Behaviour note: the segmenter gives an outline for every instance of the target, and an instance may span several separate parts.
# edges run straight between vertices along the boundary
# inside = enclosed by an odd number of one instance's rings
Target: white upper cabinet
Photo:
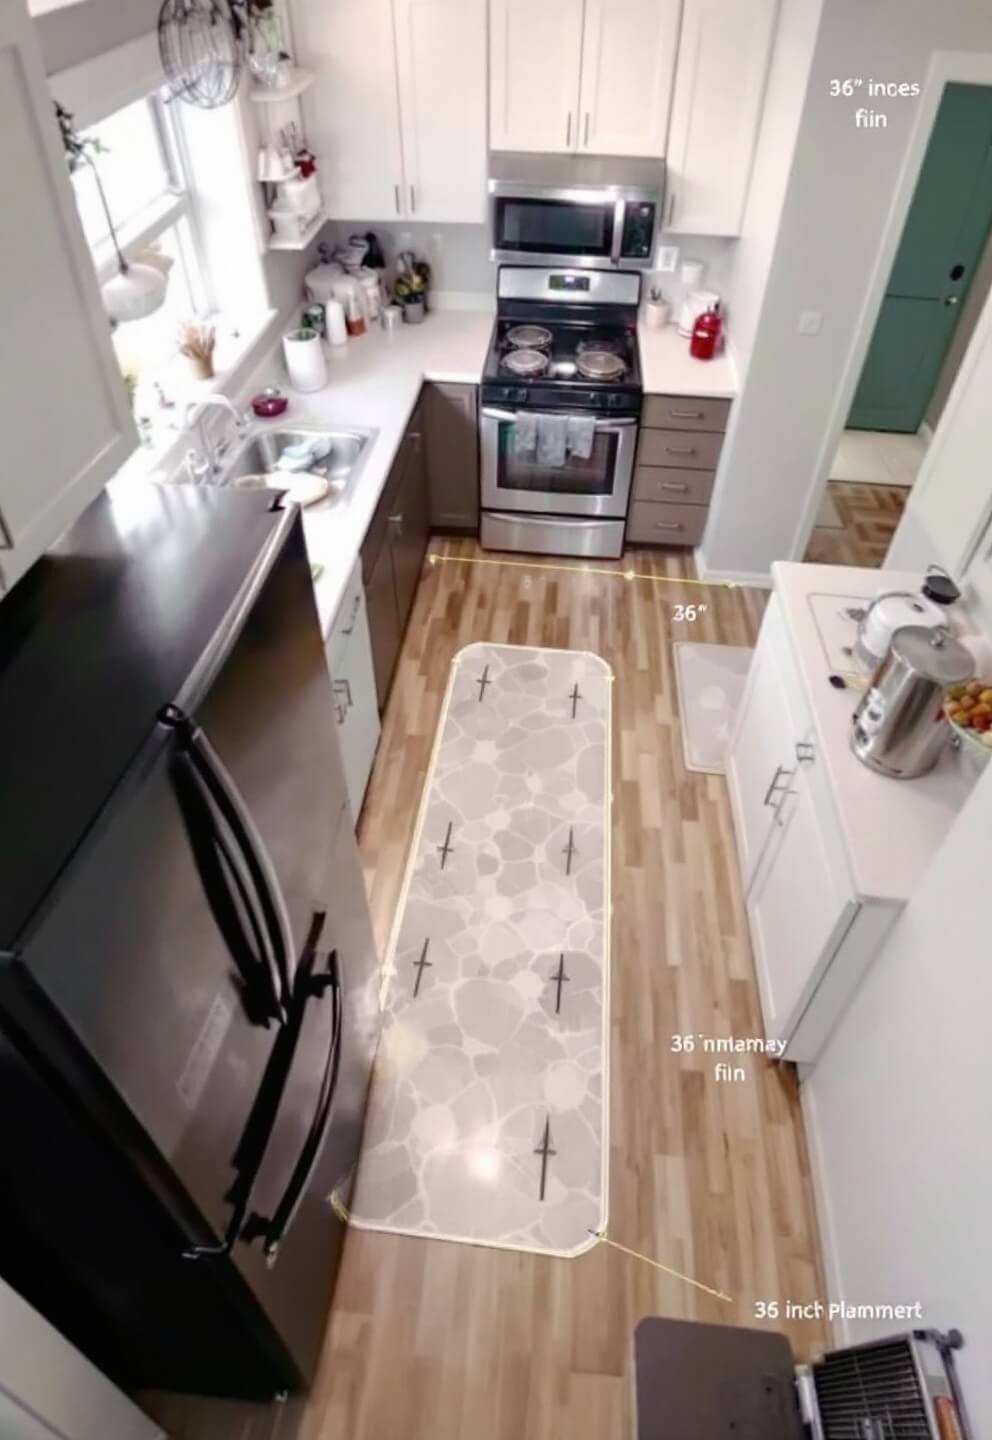
[[[492,149],[554,153],[574,151],[577,143],[580,78],[585,0],[491,0],[490,79],[490,128]]]
[[[679,34],[679,22],[682,0],[586,0],[577,144],[581,152],[609,155],[663,157],[665,151]]]
[[[80,225],[37,40],[23,0],[0,0],[0,242],[4,279],[0,299],[0,324],[4,361],[0,395],[0,424],[5,454],[0,475],[0,589],[8,589],[83,511],[138,443],[90,256]]]
[[[299,62],[316,73],[316,82],[302,99],[308,138],[319,159],[321,191],[327,214],[333,218],[376,221],[394,219],[404,213],[404,186],[391,0],[294,0],[292,12],[293,31]]]
[[[673,233],[732,235],[739,234],[760,122],[778,0],[685,0],[668,147],[668,198],[664,229]]]
[[[293,0],[293,31],[300,63],[316,73],[316,82],[303,99],[308,138],[318,156],[326,211],[331,218],[378,221],[402,218],[441,222],[481,223],[485,216],[486,146],[485,76],[486,56],[485,0],[315,0]]]
[[[407,212],[410,218],[442,222],[483,223],[486,213],[486,0],[394,0],[396,46]]]

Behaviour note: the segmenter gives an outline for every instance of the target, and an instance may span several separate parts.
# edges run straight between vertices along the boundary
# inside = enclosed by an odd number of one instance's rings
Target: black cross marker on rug
[[[569,698],[572,703],[572,713],[571,717],[574,721],[576,717],[577,707],[579,700],[584,699],[579,689],[577,681],[569,694]]]
[[[452,829],[452,822],[449,821],[447,827],[445,838],[443,844],[436,847],[441,857],[441,871],[445,868],[447,858],[453,852],[453,848],[450,844]]]
[[[548,1162],[549,1158],[554,1156],[558,1153],[552,1146],[551,1142],[550,1121],[550,1116],[547,1116],[541,1145],[535,1148],[533,1153],[542,1157],[539,1195],[539,1200],[544,1202],[545,1196]]]
[[[563,952],[559,955],[559,966],[555,972],[548,978],[556,983],[556,996],[555,1013],[560,1014],[561,1001],[562,995],[562,984],[570,981],[570,977],[565,973],[564,958]]]
[[[566,857],[566,865],[565,872],[566,876],[570,875],[573,857],[579,853],[577,848],[574,843],[573,832],[573,827],[570,826],[568,842],[566,846],[562,848],[562,852]]]
[[[418,997],[423,977],[424,968],[432,968],[433,963],[426,958],[430,942],[429,939],[425,939],[420,957],[416,960],[412,962],[417,971],[417,976],[413,993],[414,998]]]
[[[479,687],[480,692],[478,697],[480,704],[483,700],[487,686],[493,683],[489,677],[489,666],[486,665],[481,677],[476,682]]]

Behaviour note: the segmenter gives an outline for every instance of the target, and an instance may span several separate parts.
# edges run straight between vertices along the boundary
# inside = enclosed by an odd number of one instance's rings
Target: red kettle
[[[720,302],[716,301],[711,308],[703,312],[695,321],[690,342],[690,354],[695,358],[706,360],[713,358],[722,333],[723,323],[720,311]]]

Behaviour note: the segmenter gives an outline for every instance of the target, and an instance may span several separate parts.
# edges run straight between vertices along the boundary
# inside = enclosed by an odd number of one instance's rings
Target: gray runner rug
[[[365,1138],[349,1218],[358,1227],[571,1257],[590,1247],[607,1221],[610,769],[611,671],[603,659],[589,653],[475,643],[459,651],[453,663],[385,968],[383,1033],[375,1068]]]

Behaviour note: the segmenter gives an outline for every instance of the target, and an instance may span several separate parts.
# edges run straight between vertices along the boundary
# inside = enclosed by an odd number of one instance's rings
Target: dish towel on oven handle
[[[565,466],[567,455],[568,416],[563,414],[537,414],[537,463],[552,469]]]
[[[537,423],[538,417],[535,412],[522,411],[516,414],[513,427],[513,448],[516,455],[524,456],[533,455],[537,444]]]
[[[569,415],[567,423],[567,452],[577,459],[590,460],[594,449],[597,419],[594,415]]]

